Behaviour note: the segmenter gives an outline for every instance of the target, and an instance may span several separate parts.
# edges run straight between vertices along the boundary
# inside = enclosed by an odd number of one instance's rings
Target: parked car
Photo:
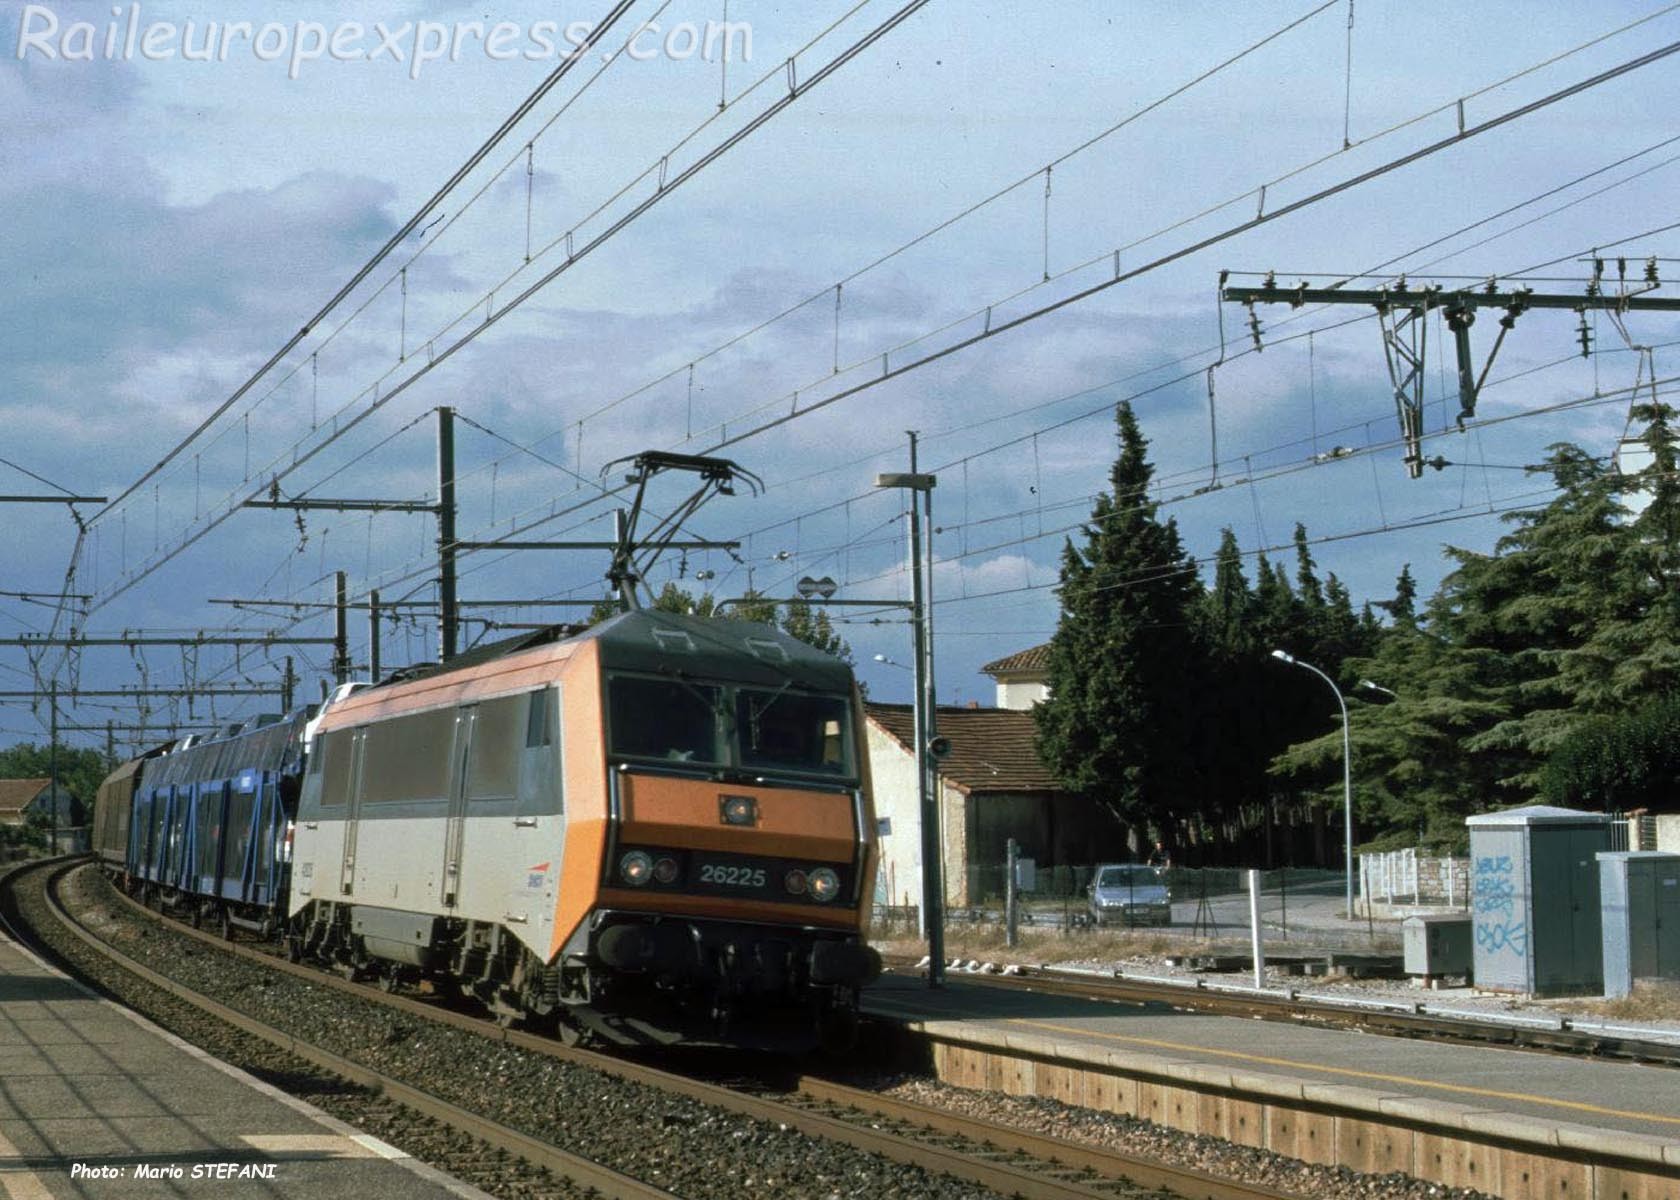
[[[1092,883],[1088,888],[1089,910],[1094,924],[1099,926],[1115,924],[1133,925],[1144,924],[1167,925],[1172,918],[1165,868],[1138,864],[1105,864],[1098,867]]]

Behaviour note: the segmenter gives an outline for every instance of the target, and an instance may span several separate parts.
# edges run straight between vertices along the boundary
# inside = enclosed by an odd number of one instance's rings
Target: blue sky
[[[1061,535],[1086,509],[1113,456],[1109,409],[1131,393],[1192,553],[1232,526],[1247,549],[1308,532],[1358,600],[1387,596],[1405,562],[1432,589],[1445,542],[1486,549],[1503,509],[1537,486],[1514,468],[1568,438],[1607,454],[1622,432],[1638,359],[1606,319],[1592,360],[1576,357],[1574,314],[1531,313],[1509,335],[1472,427],[1451,430],[1451,362],[1433,325],[1427,375],[1429,449],[1455,466],[1408,480],[1396,436],[1381,340],[1369,313],[1261,311],[1268,350],[1249,348],[1245,312],[1227,308],[1226,360],[1214,373],[1217,476],[1204,374],[1221,346],[1218,273],[1502,276],[1562,259],[1534,286],[1577,292],[1593,245],[1616,244],[1638,274],[1647,255],[1671,257],[1679,76],[1671,61],[1646,67],[964,350],[744,439],[740,435],[876,374],[1680,39],[1680,13],[1657,4],[928,4],[350,432],[329,431],[900,6],[729,0],[728,17],[753,29],[751,62],[589,57],[348,301],[171,466],[90,524],[71,589],[96,597],[88,631],[279,626],[205,601],[215,596],[320,601],[337,568],[385,595],[429,596],[430,527],[418,516],[243,513],[206,528],[278,470],[286,493],[424,499],[433,487],[428,411],[448,403],[495,436],[465,425],[458,435],[464,536],[503,534],[553,512],[530,536],[604,536],[609,507],[591,485],[607,460],[651,448],[724,452],[766,478],[764,495],[716,501],[691,526],[698,535],[743,539],[742,560],[693,554],[721,594],[787,593],[802,574],[832,575],[851,599],[903,595],[903,524],[875,472],[903,468],[906,428],[923,433],[923,469],[934,468],[941,698],[990,701],[980,664],[1046,637]],[[72,491],[118,496],[250,377],[553,68],[551,62],[492,60],[469,38],[458,62],[262,61],[237,43],[220,62],[98,54],[114,21],[119,49],[134,5],[0,5],[0,457]],[[512,22],[523,37],[534,21],[592,20],[609,4],[499,6],[144,3],[136,24]],[[601,591],[598,556],[525,553],[467,559],[465,598],[590,597]],[[88,650],[82,685],[274,678],[272,655]],[[8,507],[8,592],[58,587],[77,528],[62,508]],[[876,696],[907,696],[908,676],[873,662],[909,656],[901,624],[843,626]],[[723,1],[641,0],[613,33],[722,19]],[[95,61],[47,61],[24,21],[94,24]],[[1680,321],[1640,315],[1629,334],[1653,346],[1659,377]],[[40,631],[52,614],[0,596],[0,636]],[[388,630],[386,661],[426,655],[431,634],[417,626]],[[5,688],[27,684],[22,651],[0,650]],[[142,578],[139,565],[187,535],[201,537]],[[0,730],[27,735],[28,709],[0,708]],[[1163,97],[1270,36],[1273,40],[1169,100]],[[44,486],[0,465],[0,493]],[[960,214],[969,214],[869,270],[860,270]],[[1131,124],[1065,160],[1068,152],[1135,113]],[[1559,413],[1541,410],[1604,392],[1604,402]]]

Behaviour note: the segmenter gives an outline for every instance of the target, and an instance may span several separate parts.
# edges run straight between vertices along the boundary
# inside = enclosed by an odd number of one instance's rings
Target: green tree
[[[1449,547],[1446,553],[1457,565],[1430,606],[1430,625],[1460,651],[1477,654],[1478,677],[1487,699],[1505,708],[1504,718],[1465,739],[1466,751],[1492,767],[1496,782],[1488,802],[1513,803],[1529,800],[1538,786],[1538,768],[1593,705],[1579,684],[1593,650],[1588,644],[1591,631],[1603,622],[1632,620],[1641,605],[1636,590],[1629,587],[1635,538],[1616,495],[1620,481],[1607,467],[1576,446],[1561,444],[1551,447],[1546,462],[1533,471],[1551,474],[1559,494],[1544,506],[1507,515],[1513,527],[1488,555]]]
[[[1548,802],[1574,808],[1616,811],[1670,806],[1680,782],[1680,697],[1669,696],[1623,714],[1587,719],[1557,746],[1541,771],[1541,792]]]
[[[1191,603],[1199,587],[1193,563],[1184,554],[1175,522],[1159,520],[1148,490],[1153,475],[1145,440],[1128,403],[1115,410],[1119,452],[1110,472],[1110,489],[1097,497],[1079,547],[1070,538],[1064,546],[1061,574],[1061,616],[1049,650],[1050,698],[1034,708],[1041,756],[1063,785],[1108,806],[1124,824],[1167,826],[1200,791],[1195,758],[1195,701],[1201,675],[1190,630]]]

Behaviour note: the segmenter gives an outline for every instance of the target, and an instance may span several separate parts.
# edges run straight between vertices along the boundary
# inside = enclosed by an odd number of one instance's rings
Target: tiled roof
[[[1057,791],[1059,787],[1036,753],[1036,727],[1031,712],[1013,709],[942,707],[938,710],[938,733],[951,741],[951,753],[938,764],[941,776],[965,792],[1006,792]],[[914,742],[912,709],[908,706],[872,703],[865,704],[867,716],[908,751]]]
[[[37,779],[0,779],[0,819],[9,818],[15,820],[20,818],[24,808],[49,787],[50,780],[46,778]]]
[[[1048,672],[1050,644],[1045,643],[990,662],[981,667],[981,672],[988,674],[1023,673],[1028,672],[1044,674]]]

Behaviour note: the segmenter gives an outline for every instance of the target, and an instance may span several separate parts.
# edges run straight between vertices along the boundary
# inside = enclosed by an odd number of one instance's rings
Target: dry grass
[[[1109,961],[1207,951],[1212,943],[1145,930],[1110,929],[1083,931],[1071,934],[1055,931],[1021,929],[1017,947],[1009,949],[1001,926],[985,925],[971,928],[947,928],[945,939],[947,956],[973,959],[1027,961],[1063,961],[1086,958]],[[925,952],[925,943],[913,937],[871,937],[871,943],[884,953],[919,956]]]
[[[1577,1004],[1576,1007],[1605,1018],[1634,1022],[1660,1020],[1680,1020],[1680,983],[1650,983],[1636,985],[1634,992],[1628,997]]]

